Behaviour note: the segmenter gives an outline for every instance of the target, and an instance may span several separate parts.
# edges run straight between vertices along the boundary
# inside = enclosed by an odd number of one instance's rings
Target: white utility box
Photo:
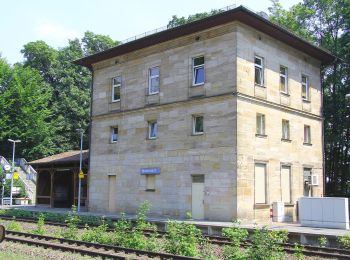
[[[280,201],[276,202],[273,202],[272,209],[273,221],[276,222],[283,222],[285,218],[284,206],[284,202]]]
[[[299,221],[302,226],[307,226],[324,228],[328,228],[349,229],[349,211],[348,198],[332,197],[323,197],[319,198],[313,197],[301,197],[299,200]]]

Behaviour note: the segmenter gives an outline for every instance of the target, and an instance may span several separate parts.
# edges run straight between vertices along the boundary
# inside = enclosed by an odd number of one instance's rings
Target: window
[[[255,197],[255,204],[265,204],[267,203],[266,194],[266,164],[260,163],[256,163],[255,166],[255,176],[254,181],[255,193],[254,191]]]
[[[259,135],[265,135],[265,116],[264,114],[260,114],[258,113],[256,117],[256,134]]]
[[[159,93],[160,80],[159,79],[160,70],[159,67],[149,68],[149,94],[155,94]]]
[[[157,137],[157,122],[155,121],[151,122],[149,122],[148,125],[148,138],[151,139],[156,139]]]
[[[308,77],[304,75],[302,75],[302,99],[307,100],[309,100],[309,86]]]
[[[281,168],[281,200],[286,203],[291,203],[291,168],[292,167],[283,165]]]
[[[193,134],[202,134],[203,132],[203,116],[193,116]]]
[[[205,78],[204,61],[204,56],[199,57],[193,58],[193,86],[201,85],[204,84]]]
[[[282,123],[282,139],[287,140],[291,139],[290,138],[290,131],[289,122],[288,120],[284,120],[283,118]]]
[[[155,179],[156,175],[152,174],[148,174],[144,176],[146,176],[146,191],[155,191]]]
[[[118,127],[113,127],[111,130],[111,142],[113,143],[118,141]]]
[[[304,125],[304,144],[311,144],[311,133],[310,126],[306,125]]]
[[[283,93],[288,94],[288,69],[285,67],[284,66],[280,66],[280,91]]]
[[[263,62],[263,58],[256,56],[255,57],[255,84],[262,86],[264,85],[264,73]]]
[[[112,79],[112,102],[120,101],[120,95],[121,81],[121,77],[119,76]]]

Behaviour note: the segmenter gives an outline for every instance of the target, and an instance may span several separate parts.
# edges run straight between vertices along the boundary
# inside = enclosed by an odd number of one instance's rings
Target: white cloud
[[[48,22],[46,22],[39,25],[35,28],[36,33],[42,38],[49,38],[59,40],[63,40],[72,39],[80,36],[80,33],[74,30],[65,27],[61,25]]]

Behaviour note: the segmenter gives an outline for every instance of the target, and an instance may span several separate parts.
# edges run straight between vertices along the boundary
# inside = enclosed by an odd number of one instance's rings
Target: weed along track
[[[22,243],[30,245],[41,246],[41,247],[73,252],[94,257],[99,257],[113,259],[134,259],[143,258],[174,259],[190,259],[194,260],[199,258],[188,257],[164,253],[159,253],[147,251],[126,248],[114,246],[105,245],[94,243],[66,239],[47,236],[44,236],[20,232],[7,231],[6,240],[18,243]]]
[[[258,228],[250,233],[236,222],[232,227],[222,228],[222,236],[209,236],[203,235],[201,230],[193,224],[179,221],[167,221],[167,232],[158,231],[156,226],[146,220],[146,213],[149,205],[142,205],[135,221],[129,221],[123,214],[121,219],[113,223],[109,220],[89,217],[89,226],[85,225],[84,219],[77,215],[74,209],[67,215],[54,219],[44,213],[30,216],[21,216],[16,211],[17,220],[9,216],[0,216],[7,229],[6,241],[31,245],[96,257],[119,259],[146,259],[150,258],[165,259],[283,259],[289,259],[293,255],[300,259],[304,255],[311,259],[350,259],[350,250],[287,243],[288,237],[288,232],[284,230],[269,230],[265,228]],[[343,236],[346,241],[350,241],[347,237]],[[46,217],[52,221],[45,221]],[[344,242],[343,247],[348,248]]]

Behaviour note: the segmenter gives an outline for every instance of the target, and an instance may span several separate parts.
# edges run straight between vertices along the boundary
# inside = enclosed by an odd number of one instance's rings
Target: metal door
[[[111,175],[109,176],[108,177],[108,189],[109,193],[108,202],[108,211],[112,213],[115,212],[116,212],[116,176]]]
[[[194,178],[199,176],[193,176],[192,189],[192,215],[193,219],[204,219],[204,176],[201,178]]]

